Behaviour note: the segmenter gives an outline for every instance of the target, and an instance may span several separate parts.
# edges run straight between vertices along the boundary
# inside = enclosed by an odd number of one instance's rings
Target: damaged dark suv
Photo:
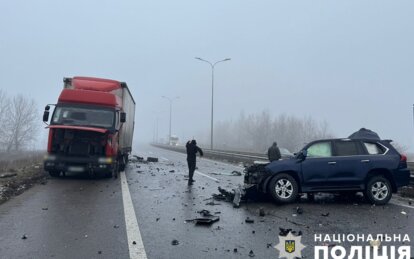
[[[256,164],[245,169],[245,183],[249,188],[254,186],[261,192],[269,193],[276,202],[283,203],[295,201],[300,193],[332,192],[349,193],[362,191],[369,202],[380,205],[387,203],[398,188],[409,184],[410,172],[407,166],[406,156],[400,154],[391,144],[391,140],[355,139],[328,139],[311,142],[292,158],[275,161],[264,165]]]

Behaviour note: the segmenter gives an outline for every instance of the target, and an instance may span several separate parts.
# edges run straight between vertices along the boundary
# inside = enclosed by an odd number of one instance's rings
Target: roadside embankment
[[[41,183],[45,184],[47,176],[43,171],[42,160],[44,155],[44,151],[29,151],[31,152],[7,153],[0,153],[0,204],[14,196],[20,194],[32,186],[36,183]]]

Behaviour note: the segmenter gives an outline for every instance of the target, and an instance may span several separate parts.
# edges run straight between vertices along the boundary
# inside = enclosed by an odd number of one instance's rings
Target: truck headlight
[[[98,159],[98,162],[102,164],[111,164],[113,162],[112,157],[102,157]]]

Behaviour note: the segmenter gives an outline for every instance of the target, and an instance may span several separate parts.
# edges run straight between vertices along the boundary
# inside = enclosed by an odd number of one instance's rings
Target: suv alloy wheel
[[[282,173],[277,175],[273,177],[269,185],[269,192],[271,193],[272,197],[276,202],[281,203],[289,203],[295,201],[298,195],[298,185],[295,179],[291,176],[287,174]]]
[[[368,182],[366,186],[365,195],[368,200],[373,204],[380,205],[386,204],[391,198],[392,194],[392,190],[390,182],[385,177],[381,176],[374,176],[368,180]]]

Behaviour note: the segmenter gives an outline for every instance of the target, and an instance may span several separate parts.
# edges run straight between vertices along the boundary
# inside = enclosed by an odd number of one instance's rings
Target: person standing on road
[[[270,161],[271,162],[281,159],[281,154],[276,142],[274,142],[272,146],[268,149],[268,158]]]
[[[202,149],[197,146],[196,140],[192,140],[191,143],[189,140],[186,145],[187,155],[187,160],[189,171],[189,176],[188,185],[192,185],[194,181],[193,178],[194,173],[196,166],[196,155],[198,151],[201,157],[203,156],[203,152]]]

